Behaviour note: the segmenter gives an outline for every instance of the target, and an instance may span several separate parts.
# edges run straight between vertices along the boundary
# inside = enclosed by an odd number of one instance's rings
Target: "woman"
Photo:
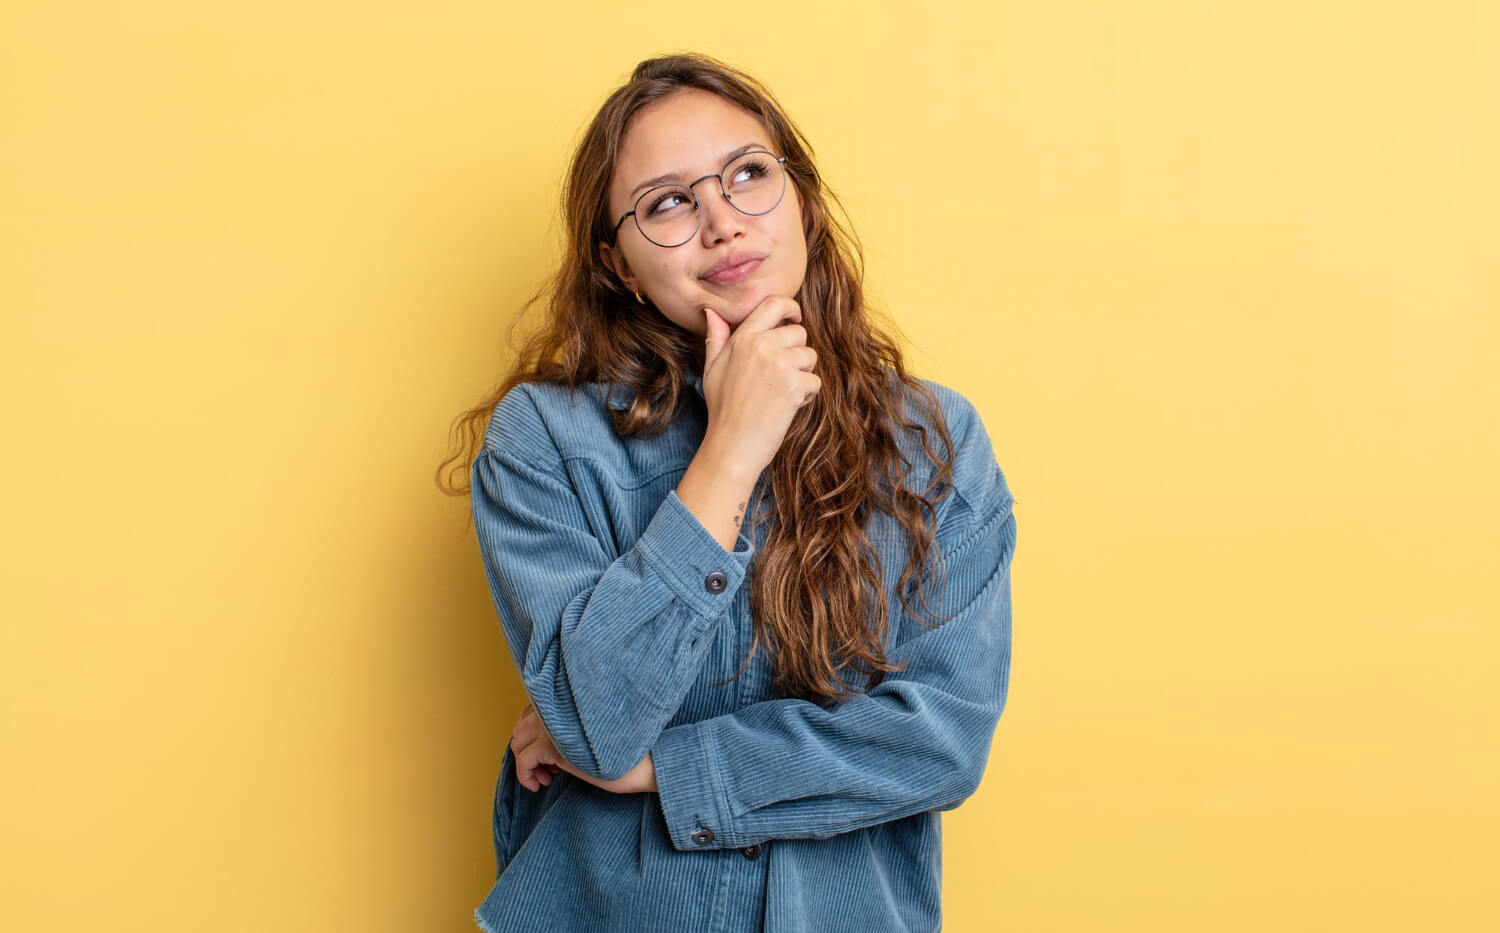
[[[474,916],[489,931],[931,930],[940,926],[940,817],[977,789],[1007,693],[1011,626],[1009,569],[1016,533],[1012,496],[975,408],[953,389],[907,374],[898,348],[868,322],[858,241],[834,220],[808,143],[760,83],[705,55],[674,55],[643,61],[593,118],[572,160],[563,199],[568,242],[544,324],[500,388],[468,414],[472,504],[483,569],[529,700],[505,750],[494,804],[497,880]]]

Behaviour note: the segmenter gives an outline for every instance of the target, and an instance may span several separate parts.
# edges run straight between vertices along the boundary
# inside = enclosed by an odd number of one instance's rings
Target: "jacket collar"
[[[685,378],[686,383],[706,404],[706,398],[702,386],[702,378],[700,374],[690,371]],[[616,389],[613,395],[608,402],[609,407],[616,410],[623,410],[629,407],[631,399]]]

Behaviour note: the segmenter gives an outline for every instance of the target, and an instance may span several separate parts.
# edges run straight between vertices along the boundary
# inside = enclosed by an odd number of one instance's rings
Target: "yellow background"
[[[980,793],[945,817],[945,929],[1034,931],[1491,930],[1500,928],[1499,600],[1500,352],[1500,9],[1488,2],[1191,2],[669,4],[88,3],[8,1],[0,11],[0,397],[4,397],[3,726],[0,929],[19,931],[465,931],[492,878],[490,791],[522,698],[458,500],[433,486],[451,416],[477,399],[510,359],[503,331],[557,255],[557,187],[577,133],[637,60],[666,50],[701,49],[762,76],[802,126],[868,248],[872,293],[904,330],[915,370],[961,390],[978,404],[1019,502],[1012,691]]]

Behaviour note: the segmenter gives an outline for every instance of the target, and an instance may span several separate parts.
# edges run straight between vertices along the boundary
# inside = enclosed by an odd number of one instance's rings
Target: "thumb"
[[[707,331],[704,366],[704,372],[706,372],[722,349],[729,336],[729,327],[726,321],[709,307],[703,307],[707,327]]]

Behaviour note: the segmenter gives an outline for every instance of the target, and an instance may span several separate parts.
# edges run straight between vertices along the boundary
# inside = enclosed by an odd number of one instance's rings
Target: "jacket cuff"
[[[674,488],[667,496],[637,541],[637,546],[650,564],[667,582],[674,592],[701,615],[713,615],[727,607],[746,576],[756,546],[742,531],[737,533],[734,551],[727,551],[680,498]]]
[[[672,844],[680,851],[697,851],[740,846],[730,822],[730,812],[717,766],[719,758],[712,734],[702,723],[688,723],[663,730],[651,752],[660,805]]]

